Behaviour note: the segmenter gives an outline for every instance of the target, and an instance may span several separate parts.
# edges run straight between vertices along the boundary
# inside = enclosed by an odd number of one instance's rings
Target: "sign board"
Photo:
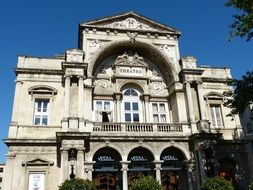
[[[29,181],[28,190],[45,190],[45,174],[43,173],[30,173],[29,176]]]
[[[119,67],[118,69],[117,67],[117,72],[119,75],[130,76],[144,76],[143,68],[131,67]]]

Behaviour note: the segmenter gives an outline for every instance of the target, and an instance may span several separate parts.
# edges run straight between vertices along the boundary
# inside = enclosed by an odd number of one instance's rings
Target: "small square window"
[[[139,114],[135,113],[133,115],[133,121],[135,122],[139,122]]]

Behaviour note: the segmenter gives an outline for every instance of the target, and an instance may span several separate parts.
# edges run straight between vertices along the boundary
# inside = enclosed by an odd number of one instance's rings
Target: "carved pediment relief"
[[[124,52],[124,54],[117,57],[115,63],[114,62],[115,67],[117,65],[132,66],[136,66],[145,67],[147,66],[145,62],[144,61],[143,57],[139,56],[136,52],[134,53],[130,51],[131,52]]]
[[[47,160],[43,158],[35,157],[37,158],[35,158],[31,160],[26,161],[22,163],[22,166],[53,166],[54,164],[54,162]]]
[[[113,94],[113,87],[112,83],[108,80],[102,79],[98,79],[100,80],[96,80],[94,83],[94,93],[97,94]]]
[[[149,85],[150,94],[154,96],[168,96],[168,90],[166,89],[166,85],[162,82],[151,82]]]
[[[139,14],[135,13],[131,11],[132,12],[128,12],[121,14],[109,17],[102,18],[97,20],[91,21],[85,23],[81,23],[80,26],[83,27],[91,26],[101,28],[128,30],[141,31],[160,32],[164,32],[173,33],[180,36],[180,32],[172,28],[165,25],[159,23],[143,16]]]
[[[124,20],[111,23],[103,25],[102,26],[104,27],[118,29],[122,29],[139,30],[143,30],[154,31],[158,31],[158,30],[144,23],[139,21],[132,17],[131,17],[124,19]]]

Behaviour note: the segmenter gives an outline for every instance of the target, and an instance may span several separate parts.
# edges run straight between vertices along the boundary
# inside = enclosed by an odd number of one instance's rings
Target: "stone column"
[[[161,164],[164,162],[159,160],[158,161],[154,161],[155,165],[155,169],[154,169],[156,172],[156,179],[159,183],[160,185],[161,183]]]
[[[121,94],[117,94],[115,96],[117,109],[116,110],[116,114],[117,112],[116,117],[116,122],[121,122]]]
[[[78,116],[79,118],[83,118],[84,116],[83,109],[83,105],[84,99],[83,101],[84,93],[84,89],[83,85],[84,85],[83,81],[83,77],[81,76],[79,76],[78,85]]]
[[[61,150],[61,182],[63,182],[67,179],[68,179],[69,172],[68,167],[68,150],[63,148]]]
[[[122,190],[128,190],[128,176],[127,178],[128,164],[131,162],[129,161],[121,161],[122,169],[121,168],[122,174],[122,178],[123,186]]]
[[[90,161],[92,162],[84,162],[85,167],[85,171],[87,175],[87,179],[91,180],[92,182],[92,173],[94,169],[93,170],[93,165],[97,162],[94,161]]]
[[[189,113],[190,121],[191,122],[195,121],[195,118],[193,112],[193,105],[192,98],[191,89],[190,82],[188,81],[185,82],[186,89],[187,101],[188,105],[188,109]]]
[[[144,99],[145,105],[144,103],[145,106],[145,110],[144,108],[145,112],[146,122],[149,123],[150,121],[150,117],[149,113],[150,115],[149,104],[149,96],[145,95],[144,94]]]
[[[78,178],[82,178],[83,180],[84,176],[84,148],[80,149],[82,148],[78,149],[77,150],[77,160],[76,171],[76,175]]]
[[[19,106],[21,94],[21,87],[23,83],[22,81],[18,80],[16,80],[15,92],[13,106],[12,117],[11,122],[18,122],[18,116]]]
[[[6,190],[12,190],[12,184],[15,180],[13,178],[14,163],[14,159],[16,155],[11,153],[8,153],[6,156],[6,167],[4,167],[9,169],[4,171],[3,184],[2,182],[3,186],[3,189]]]
[[[70,102],[70,76],[65,76],[65,97],[64,102],[65,104],[64,117],[67,118],[69,117],[69,113],[70,105],[69,106]]]
[[[202,82],[197,82],[197,86],[198,100],[199,105],[200,109],[200,120],[206,120],[205,115],[205,109],[203,96],[202,89]]]

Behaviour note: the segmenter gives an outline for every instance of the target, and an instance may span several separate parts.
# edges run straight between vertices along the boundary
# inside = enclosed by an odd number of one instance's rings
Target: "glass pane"
[[[158,108],[157,103],[152,103],[152,111],[157,112],[158,110]]]
[[[131,89],[131,95],[134,96],[138,96],[138,94],[135,90]]]
[[[165,104],[161,103],[163,104],[160,104],[160,112],[165,112]]]
[[[135,113],[134,115],[133,113],[133,121],[135,122],[139,122],[139,114]]]
[[[37,102],[37,112],[41,112],[42,101],[41,100],[37,100],[36,104]]]
[[[161,114],[160,117],[161,119],[161,123],[166,123],[166,115],[165,114]]]
[[[101,101],[97,101],[96,104],[96,110],[102,110],[102,102]]]
[[[49,101],[47,100],[43,100],[43,112],[47,112],[48,105]]]
[[[48,125],[48,117],[47,116],[43,116],[42,119],[42,125]]]
[[[220,107],[216,106],[215,109],[216,118],[217,122],[217,126],[222,126],[222,122],[221,113]]]
[[[139,110],[138,107],[138,103],[134,102],[133,104],[132,102],[132,106],[133,108],[132,109],[136,111],[137,110],[138,111]]]
[[[158,123],[159,121],[158,114],[154,114],[153,117],[153,122]]]
[[[215,118],[214,111],[214,107],[212,107],[214,106],[210,107],[211,116],[212,122],[212,126],[216,126]]]
[[[130,93],[130,89],[127,89],[124,93],[124,95],[130,95],[131,91]]]
[[[37,115],[36,114],[34,124],[36,125],[40,125],[40,117],[41,116]]]
[[[124,103],[125,109],[126,110],[130,110],[131,109],[130,106],[130,102],[126,102]]]
[[[110,110],[110,102],[104,102],[104,110]]]
[[[125,113],[125,121],[127,122],[131,122],[131,114],[129,113]]]

